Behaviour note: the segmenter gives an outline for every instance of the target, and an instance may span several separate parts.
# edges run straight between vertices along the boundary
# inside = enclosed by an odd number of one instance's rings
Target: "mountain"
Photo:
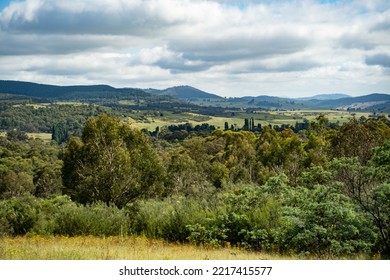
[[[179,99],[189,100],[194,99],[223,99],[223,98],[217,95],[209,93],[203,91],[190,86],[174,86],[176,87],[172,87],[162,90],[154,89],[148,88],[150,89],[144,89],[144,91],[148,93],[162,95],[166,95]]]
[[[334,100],[338,99],[352,97],[346,94],[338,93],[334,93],[336,94],[320,94],[309,97],[298,98],[296,99],[303,100]]]

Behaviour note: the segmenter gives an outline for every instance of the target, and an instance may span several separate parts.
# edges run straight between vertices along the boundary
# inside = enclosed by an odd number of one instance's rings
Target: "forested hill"
[[[87,85],[65,86],[60,86],[18,81],[0,81],[0,93],[4,93],[22,95],[31,97],[48,98],[55,98],[64,99],[76,97],[91,97],[100,98],[104,97],[111,98],[119,97],[119,95],[141,95],[148,96],[151,95],[139,89],[129,88],[123,88],[119,89],[106,85]]]

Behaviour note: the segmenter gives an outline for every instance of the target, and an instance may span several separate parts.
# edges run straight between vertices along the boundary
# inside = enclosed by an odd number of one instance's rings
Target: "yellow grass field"
[[[50,133],[27,133],[28,137],[30,138],[34,138],[41,139],[45,141],[51,141],[52,137],[52,134]],[[6,132],[0,132],[0,136],[4,137],[6,136]]]
[[[154,240],[143,237],[109,237],[105,238],[92,236],[70,237],[51,237],[34,236],[30,237],[0,238],[0,259],[5,260],[119,260],[123,259],[136,260],[264,260],[293,259],[291,258],[257,252],[251,252],[235,248],[208,248],[184,244],[174,244],[159,240]]]

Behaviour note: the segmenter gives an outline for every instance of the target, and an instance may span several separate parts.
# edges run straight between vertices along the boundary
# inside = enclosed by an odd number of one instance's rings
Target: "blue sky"
[[[0,10],[1,10],[8,5],[10,1],[8,0],[0,0]]]
[[[63,85],[76,84],[108,84],[119,87],[162,88],[178,85],[190,85],[222,96],[267,95],[299,97],[322,93],[344,92],[353,96],[376,92],[390,93],[390,1],[386,0],[301,0],[256,0],[248,1],[232,0],[125,0],[20,0],[0,12],[0,79],[19,80]],[[0,0],[1,10],[9,1]]]

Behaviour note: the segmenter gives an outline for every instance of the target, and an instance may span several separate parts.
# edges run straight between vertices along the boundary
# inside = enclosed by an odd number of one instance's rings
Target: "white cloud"
[[[37,81],[42,82],[55,81],[60,84],[85,83],[107,83],[114,86],[163,87],[178,84],[190,84],[221,95],[240,95],[269,93],[276,95],[308,94],[322,92],[345,92],[351,94],[362,94],[376,91],[389,92],[388,66],[387,62],[390,46],[389,28],[390,2],[385,0],[365,1],[333,1],[325,5],[313,0],[301,1],[268,1],[140,0],[81,0],[77,1],[59,0],[25,0],[14,1],[0,13],[0,41],[5,43],[0,44],[0,78]]]

